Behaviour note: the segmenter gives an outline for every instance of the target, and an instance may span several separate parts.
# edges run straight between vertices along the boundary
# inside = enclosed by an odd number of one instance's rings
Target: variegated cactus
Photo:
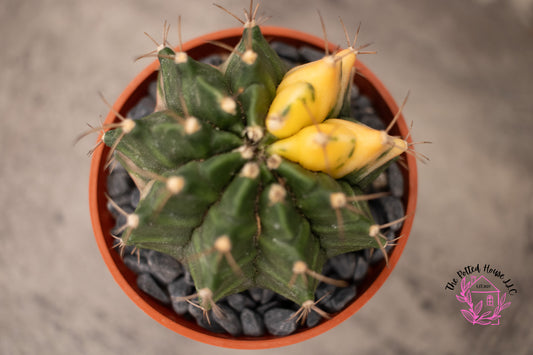
[[[196,61],[181,50],[176,51],[167,46],[166,38],[156,50],[160,64],[157,112],[138,120],[123,118],[121,122],[107,126],[102,139],[133,178],[141,192],[141,199],[136,210],[127,216],[127,222],[122,229],[121,245],[152,249],[171,255],[187,266],[195,282],[199,304],[204,310],[217,309],[215,302],[226,296],[253,287],[267,288],[301,305],[300,315],[316,309],[314,295],[319,280],[342,286],[343,282],[321,276],[321,270],[326,260],[336,255],[366,248],[385,248],[387,241],[370,214],[366,200],[375,197],[361,195],[361,186],[366,184],[393,159],[408,149],[405,141],[365,126],[349,117],[349,100],[355,60],[359,50],[353,46],[313,62],[286,71],[284,64],[263,36],[251,10],[244,24],[242,38],[222,66],[216,67]]]

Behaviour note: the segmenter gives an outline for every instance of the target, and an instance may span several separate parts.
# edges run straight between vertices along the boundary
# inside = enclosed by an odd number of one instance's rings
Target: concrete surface
[[[533,5],[531,0],[370,1],[326,0],[286,1],[263,1],[262,12],[273,17],[267,24],[289,27],[321,36],[316,8],[325,16],[330,41],[344,43],[338,15],[354,27],[362,20],[361,42],[373,42],[378,54],[361,58],[387,85],[397,101],[401,101],[408,89],[412,92],[404,115],[414,122],[414,140],[431,140],[433,144],[418,147],[432,162],[419,168],[419,202],[414,228],[405,252],[389,280],[364,308],[338,328],[302,344],[259,353],[300,354],[533,354],[532,260],[533,250],[533,152],[530,145],[533,131]],[[73,148],[73,138],[108,112],[96,93],[101,90],[111,102],[148,61],[133,62],[132,58],[153,48],[151,43],[143,34],[144,30],[159,38],[164,18],[175,24],[178,14],[183,15],[183,35],[185,39],[239,24],[207,1],[3,0],[0,4],[0,206],[0,354],[232,354],[236,351],[200,344],[169,331],[139,310],[114,283],[98,252],[92,234],[87,203],[89,160],[85,154],[96,138],[88,138]],[[514,281],[519,293],[509,298],[513,304],[503,312],[500,326],[472,326],[463,319],[453,292],[443,289],[459,269],[477,263],[495,265]],[[219,1],[239,13],[247,1]]]

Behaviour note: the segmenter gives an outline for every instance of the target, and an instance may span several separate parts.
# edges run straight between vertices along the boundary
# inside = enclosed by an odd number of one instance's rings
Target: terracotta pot
[[[389,268],[382,263],[370,267],[366,278],[358,287],[357,297],[342,311],[312,328],[300,329],[291,335],[283,337],[268,336],[258,337],[233,337],[229,335],[212,333],[199,326],[193,321],[187,320],[174,313],[172,309],[161,304],[140,290],[136,284],[136,275],[125,266],[116,250],[112,248],[113,242],[110,232],[116,222],[106,207],[106,179],[108,172],[105,168],[105,159],[110,149],[102,145],[93,155],[90,174],[89,199],[92,223],[97,244],[105,262],[116,281],[127,295],[143,310],[154,319],[168,328],[180,334],[201,342],[223,347],[245,349],[273,348],[297,343],[318,335],[333,328],[357,312],[379,289],[394,269],[407,242],[413,221],[417,196],[417,169],[415,159],[410,155],[405,155],[408,170],[402,168],[405,184],[404,207],[409,218],[405,221],[401,233],[402,237],[389,255]],[[399,109],[389,93],[376,76],[358,60],[356,66],[359,73],[354,79],[361,92],[370,98],[378,114],[387,124]],[[114,109],[124,115],[147,93],[149,83],[155,79],[159,63],[155,60],[132,81],[114,104]],[[201,58],[224,50],[205,41],[221,41],[234,46],[241,37],[242,28],[234,28],[202,36],[184,44],[183,49],[193,58]],[[264,35],[267,39],[272,39],[296,46],[305,45],[323,50],[325,45],[322,39],[290,29],[271,27],[262,27]],[[404,118],[400,118],[390,134],[406,137],[408,130]],[[104,123],[119,121],[114,113],[110,112]],[[330,51],[335,49],[334,45],[328,44]]]

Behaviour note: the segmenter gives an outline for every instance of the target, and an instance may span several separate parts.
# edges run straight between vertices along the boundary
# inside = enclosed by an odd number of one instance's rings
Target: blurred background
[[[334,330],[298,345],[255,353],[301,354],[532,354],[533,190],[533,7],[533,0],[459,0],[437,1],[411,0],[394,1],[376,0],[263,0],[260,13],[272,17],[267,24],[288,27],[322,37],[317,8],[323,13],[330,41],[344,45],[344,35],[337,16],[341,16],[352,32],[361,21],[360,43],[372,42],[377,54],[360,58],[384,83],[399,103],[410,89],[410,97],[404,112],[407,121],[414,121],[413,139],[434,142],[417,148],[432,159],[428,165],[419,165],[418,209],[409,242],[391,277],[362,310]],[[0,2],[0,232],[0,354],[232,354],[236,351],[197,343],[166,329],[135,306],[114,281],[101,258],[93,237],[88,208],[88,177],[90,160],[86,155],[97,137],[90,137],[73,147],[73,139],[90,124],[97,124],[108,110],[97,95],[100,90],[112,103],[149,60],[134,62],[133,58],[154,48],[144,31],[160,38],[164,19],[172,23],[170,42],[177,43],[176,18],[181,14],[184,41],[220,29],[240,25],[231,17],[212,5],[212,0],[179,1],[99,0],[4,0]],[[463,319],[453,292],[443,289],[459,269],[479,263],[495,265],[511,278],[520,293],[510,298],[512,305],[503,312],[500,326],[473,326]],[[220,4],[240,14],[248,0],[218,0]]]

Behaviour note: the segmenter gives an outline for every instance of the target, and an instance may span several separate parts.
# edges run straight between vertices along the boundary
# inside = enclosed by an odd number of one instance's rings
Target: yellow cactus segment
[[[326,172],[337,179],[337,172],[353,155],[356,145],[356,140],[351,131],[338,124],[325,122],[321,124],[305,127],[296,134],[292,136],[278,141],[272,144],[269,148],[269,152],[273,154],[277,154],[287,159],[298,163],[309,170]]]
[[[370,164],[377,159],[385,152],[391,148],[390,137],[386,132],[373,129],[363,124],[362,124],[340,119],[330,119],[325,122],[334,123],[350,131],[356,141],[356,150],[350,159],[342,166],[338,169],[336,178],[344,176],[351,172],[362,168]]]
[[[310,108],[316,106],[315,101],[316,97],[314,87],[310,84],[306,82],[296,82],[279,93],[271,104],[270,110],[266,120],[266,126],[269,131],[278,137],[283,138],[302,128],[301,124],[310,125],[313,123],[308,111]]]
[[[403,152],[407,147],[403,140],[391,137],[384,131],[375,130],[364,125],[340,119],[329,119],[320,124],[306,127],[293,136],[275,142],[269,148],[269,153],[279,155],[287,159],[298,163],[307,169],[314,171],[322,171],[337,179],[355,171],[363,169],[366,174]]]
[[[335,116],[339,113],[342,107],[346,92],[351,86],[351,82],[353,79],[352,73],[355,69],[354,67],[356,60],[356,52],[353,48],[349,48],[336,53],[334,57],[341,61],[340,89],[335,108],[332,114]]]
[[[374,170],[378,168],[387,162],[396,157],[407,151],[408,147],[408,143],[404,140],[400,138],[388,136],[389,140],[388,139],[389,145],[388,143],[390,149],[383,154],[377,159],[367,166],[364,172],[360,175],[360,179],[364,178]]]
[[[266,120],[266,125],[269,132],[278,138],[286,138],[298,132],[301,128],[322,122],[336,106],[340,89],[341,75],[341,61],[333,56],[326,56],[320,60],[302,65],[294,68],[286,74],[277,89],[276,95],[269,110]],[[300,105],[302,109],[291,109],[292,105]],[[312,101],[310,98],[312,93]]]
[[[347,85],[350,78],[350,74],[355,64],[357,56],[355,50],[351,48],[347,48],[335,54],[333,57],[341,61],[341,77],[342,85],[345,86]]]
[[[295,83],[304,81],[312,84],[315,86],[321,82],[335,79],[338,81],[341,68],[339,59],[332,56],[326,56],[321,59],[298,66],[293,68],[286,73],[278,87],[278,91],[282,90],[286,87]]]

